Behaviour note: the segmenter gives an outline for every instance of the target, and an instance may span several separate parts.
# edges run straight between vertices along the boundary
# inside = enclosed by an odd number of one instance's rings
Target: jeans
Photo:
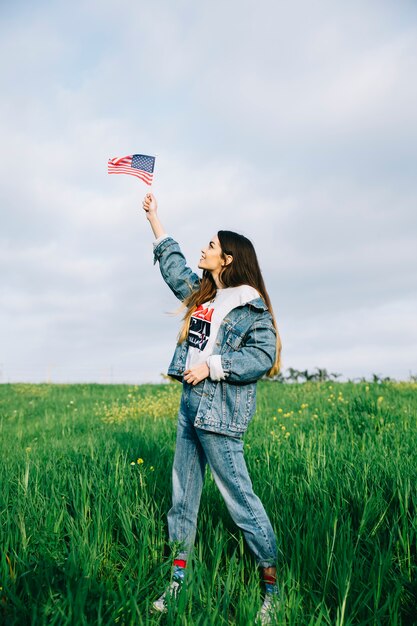
[[[197,518],[206,464],[208,463],[214,479],[234,522],[243,531],[245,539],[256,560],[258,565],[265,568],[276,565],[277,551],[275,534],[260,499],[255,495],[243,455],[243,439],[196,428],[194,422],[202,394],[203,382],[195,386],[184,382],[178,418],[176,445],[172,475],[173,483],[172,506],[168,513],[168,525],[170,542],[179,544],[181,551],[178,558],[186,558],[193,547],[196,533]]]

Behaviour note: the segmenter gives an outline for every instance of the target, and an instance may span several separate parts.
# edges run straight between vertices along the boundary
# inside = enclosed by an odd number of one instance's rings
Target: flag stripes
[[[151,185],[153,181],[153,174],[155,161],[155,157],[146,155],[134,154],[136,155],[130,155],[123,157],[117,157],[108,160],[108,174],[125,174],[134,176],[140,179],[148,185]]]

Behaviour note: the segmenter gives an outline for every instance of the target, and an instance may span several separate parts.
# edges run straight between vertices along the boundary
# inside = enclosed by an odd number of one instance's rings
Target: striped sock
[[[186,560],[180,559],[175,559],[173,563],[173,579],[177,582],[181,582],[185,579]]]
[[[271,575],[263,574],[263,581],[265,585],[265,588],[266,594],[271,594],[271,595],[280,593],[279,592],[278,587],[276,583],[276,577]]]

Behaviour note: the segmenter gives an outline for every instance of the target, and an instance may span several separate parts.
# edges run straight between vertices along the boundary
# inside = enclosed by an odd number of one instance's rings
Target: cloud
[[[312,369],[317,366],[326,368],[344,374],[342,379],[357,377],[361,375],[375,373],[380,375],[407,379],[411,372],[415,374],[415,356],[417,345],[417,334],[415,322],[415,315],[417,308],[417,301],[414,297],[373,307],[359,306],[354,311],[344,311],[331,315],[323,313],[311,316],[308,326],[300,326],[298,321],[287,320],[288,350],[292,356],[291,363],[285,363],[303,369]]]
[[[5,96],[0,103],[0,123],[4,148],[0,157],[2,224],[1,240],[2,288],[3,377],[44,377],[53,363],[56,377],[85,380],[102,371],[116,379],[156,380],[168,365],[180,320],[163,313],[178,306],[152,263],[152,238],[140,205],[147,188],[131,177],[109,177],[105,171],[108,157],[139,151],[158,154],[155,187],[166,229],[180,241],[191,264],[195,266],[202,245],[220,228],[239,230],[253,239],[283,334],[285,364],[303,368],[318,365],[354,376],[376,371],[404,376],[413,366],[416,343],[411,324],[415,309],[415,209],[417,192],[414,170],[417,123],[416,43],[413,5],[367,2],[342,5],[273,2],[198,6],[189,2],[120,6],[106,1],[88,0],[73,4],[21,3],[9,9],[0,31]]]

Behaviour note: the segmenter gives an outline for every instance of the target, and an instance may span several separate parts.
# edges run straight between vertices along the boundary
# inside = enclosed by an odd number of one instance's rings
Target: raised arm
[[[150,193],[147,193],[143,201],[143,208],[146,212],[146,216],[150,224],[155,237],[157,239],[166,234],[163,226],[161,222],[157,213],[157,203],[156,199],[154,195]]]
[[[163,278],[178,299],[184,301],[198,286],[200,282],[199,276],[189,268],[178,244],[175,240],[167,235],[157,214],[157,203],[154,195],[149,193],[144,197],[143,206],[156,239],[154,246],[154,262],[159,261],[160,270]]]

